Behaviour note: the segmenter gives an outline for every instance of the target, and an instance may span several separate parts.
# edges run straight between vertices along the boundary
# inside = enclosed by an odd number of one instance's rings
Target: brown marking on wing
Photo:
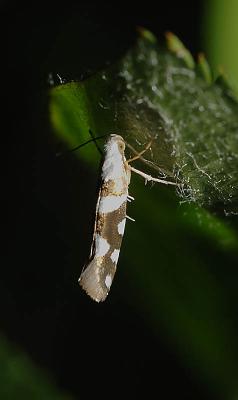
[[[118,209],[112,212],[103,214],[99,213],[98,216],[98,220],[103,222],[100,226],[100,231],[98,231],[103,238],[107,239],[107,240],[111,247],[115,248],[120,249],[122,239],[122,235],[119,234],[118,229],[118,225],[125,217],[126,219],[126,210],[127,202],[124,202]]]
[[[125,193],[126,190],[127,192],[128,183],[127,185],[127,180],[123,175],[121,178],[117,180],[117,184],[118,186],[118,181],[121,183],[119,184],[120,190],[116,189],[116,184],[115,180],[110,180],[102,182],[101,191],[101,196],[103,197],[115,195],[113,196],[119,196]]]
[[[110,246],[108,252],[103,256],[97,257],[96,253],[82,274],[79,282],[82,287],[92,299],[99,302],[105,300],[110,290],[106,284],[106,279],[109,274],[112,282],[116,271],[117,262],[112,261],[111,256],[115,249],[120,250],[123,235],[120,235],[118,231],[118,225],[126,216],[126,206],[127,202],[124,202],[119,209],[109,213],[104,214],[98,213],[96,228],[96,232],[100,234],[101,237],[106,238]]]

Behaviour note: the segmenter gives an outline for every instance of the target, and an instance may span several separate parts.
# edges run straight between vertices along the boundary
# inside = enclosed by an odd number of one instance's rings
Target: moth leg
[[[128,164],[138,159],[150,148],[153,141],[153,138],[145,147],[141,152],[137,153],[137,155],[127,160],[127,162]]]
[[[178,186],[178,184],[174,182],[168,181],[161,179],[153,177],[152,176],[145,173],[131,166],[130,167],[131,171],[132,171],[143,177],[145,179],[146,183],[149,181],[160,183],[168,185],[173,185]]]
[[[128,193],[127,200],[127,201],[131,202],[133,200],[134,202],[135,199],[132,195],[131,197]]]
[[[126,217],[126,218],[134,222],[135,222],[135,218],[134,220],[133,218],[128,216],[127,214]]]

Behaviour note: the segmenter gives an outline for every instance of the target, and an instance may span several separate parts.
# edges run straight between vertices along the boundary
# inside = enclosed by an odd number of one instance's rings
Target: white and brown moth
[[[101,182],[96,209],[96,213],[93,237],[89,262],[85,267],[80,276],[79,283],[82,287],[92,299],[98,302],[105,300],[108,294],[116,271],[118,259],[126,221],[126,210],[127,202],[133,199],[128,193],[128,189],[132,170],[144,177],[147,181],[151,180],[168,184],[174,184],[176,183],[161,180],[150,176],[130,166],[129,162],[139,157],[142,152],[132,159],[127,161],[125,157],[125,140],[119,135],[115,134],[111,134],[105,145],[105,155],[102,167]]]

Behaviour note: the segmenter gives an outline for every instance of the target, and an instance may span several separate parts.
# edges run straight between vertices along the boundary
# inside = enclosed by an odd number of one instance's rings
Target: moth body
[[[128,186],[130,182],[131,171],[124,154],[125,148],[125,144],[124,140],[121,136],[113,134],[109,136],[105,146],[105,156],[102,168],[101,179],[101,183],[96,210],[95,224],[89,264],[88,262],[79,279],[79,283],[91,298],[98,302],[105,300],[110,289],[116,270],[120,249],[125,227],[126,217],[126,208],[128,196]]]

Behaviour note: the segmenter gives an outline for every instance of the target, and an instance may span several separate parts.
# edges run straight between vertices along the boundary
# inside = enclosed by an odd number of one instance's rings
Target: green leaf
[[[211,84],[212,82],[212,76],[210,67],[206,59],[204,54],[203,53],[199,53],[198,58],[198,67],[201,72],[202,75],[208,84]]]
[[[1,363],[0,386],[0,398],[6,400],[16,400],[20,399],[29,400],[70,400],[74,399],[70,395],[62,394],[60,391],[45,373],[34,366],[31,360],[21,351],[13,346],[2,337],[0,337],[0,353]]]
[[[157,176],[161,174],[178,182],[177,193],[171,187],[145,185],[140,177],[132,176],[130,191],[137,200],[127,208],[137,220],[136,224],[128,224],[119,262],[120,276],[126,275],[125,281],[128,289],[128,301],[141,308],[156,329],[163,329],[183,361],[193,367],[215,391],[229,397],[238,393],[238,367],[236,362],[238,355],[236,340],[238,332],[233,328],[232,317],[228,318],[230,301],[237,291],[231,276],[235,276],[238,256],[238,236],[231,219],[238,211],[238,105],[232,91],[221,79],[212,83],[207,68],[204,76],[198,73],[181,42],[170,36],[172,52],[158,45],[153,36],[142,30],[136,45],[120,60],[106,71],[102,71],[85,81],[58,86],[51,91],[50,113],[53,124],[58,134],[71,148],[89,139],[89,128],[97,137],[106,133],[117,133],[123,136],[131,149],[141,150],[154,137],[151,150],[145,153],[146,163],[139,162],[139,169]],[[92,167],[98,157],[94,144],[77,151],[77,155]],[[127,150],[127,157],[134,153]]]
[[[221,207],[227,212],[237,212],[238,206],[238,104],[227,96],[223,86],[218,82],[211,84],[199,76],[180,59],[143,37],[139,39],[137,45],[116,65],[108,71],[104,71],[84,82],[62,85],[52,90],[51,115],[54,126],[71,147],[79,144],[79,137],[82,142],[88,140],[90,128],[97,135],[113,132],[120,132],[132,146],[139,150],[148,142],[151,136],[157,136],[152,145],[152,153],[146,157],[157,169],[180,182],[179,193],[183,200],[195,202],[200,205],[217,208]]]
[[[233,85],[233,91],[235,91],[238,97],[238,54],[237,49],[238,27],[237,21],[238,9],[238,2],[235,0],[229,0],[229,3],[225,0],[210,0],[206,3],[206,7],[204,15],[204,22],[206,33],[204,36],[208,55],[209,53],[209,59],[212,64],[212,67],[216,70],[221,68],[225,71]]]
[[[192,69],[195,67],[195,63],[193,58],[191,54],[186,48],[179,38],[175,36],[172,32],[167,32],[166,34],[167,44],[169,49],[177,55],[177,57],[183,59],[188,68]]]

